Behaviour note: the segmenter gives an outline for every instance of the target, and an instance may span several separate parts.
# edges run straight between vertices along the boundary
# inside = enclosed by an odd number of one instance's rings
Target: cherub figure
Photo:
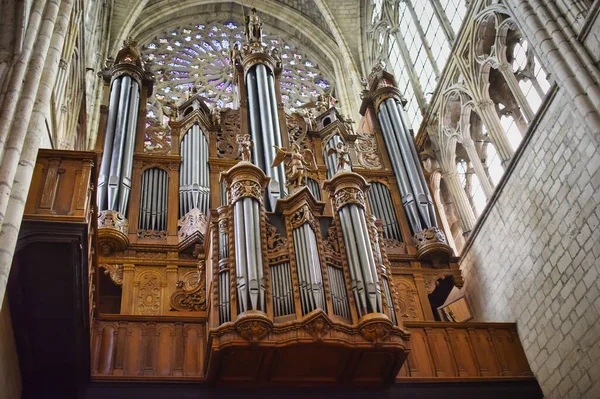
[[[287,157],[289,160],[287,164],[286,175],[288,181],[288,185],[292,187],[292,192],[306,185],[306,171],[317,171],[316,163],[314,155],[312,151],[308,149],[302,151],[300,146],[296,143],[293,143],[291,151],[275,146],[273,147],[278,151],[271,167],[276,167],[282,163]]]
[[[238,137],[238,148],[241,155],[241,160],[247,162],[251,162],[252,155],[251,150],[253,147],[253,143],[249,134],[245,134]]]
[[[211,117],[213,125],[218,128],[221,124],[221,109],[216,106],[211,110]]]
[[[338,142],[336,148],[330,148],[327,153],[327,157],[335,153],[337,161],[336,168],[336,173],[338,173],[347,170],[351,170],[349,159],[349,152],[346,146],[342,142]]]

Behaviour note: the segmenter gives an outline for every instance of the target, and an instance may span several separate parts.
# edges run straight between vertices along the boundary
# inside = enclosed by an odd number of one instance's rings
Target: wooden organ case
[[[105,106],[98,149],[103,155],[99,168],[98,199],[98,251],[91,344],[93,380],[195,381],[226,385],[351,385],[382,386],[414,379],[532,378],[513,326],[436,322],[436,309],[443,304],[452,288],[464,284],[456,260],[437,226],[435,211],[402,108],[402,98],[391,75],[380,67],[373,69],[363,93],[362,119],[356,126],[336,109],[326,95],[317,102],[315,116],[284,112],[279,86],[281,62],[277,54],[252,41],[231,55],[241,104],[238,109],[209,109],[203,98],[192,90],[184,104],[165,104],[163,121],[146,122],[146,101],[152,90],[152,79],[144,69],[134,43],[128,41],[104,76],[106,80]],[[293,162],[273,166],[281,152],[314,155],[315,164],[294,178]],[[240,149],[248,137],[253,144],[250,160]]]

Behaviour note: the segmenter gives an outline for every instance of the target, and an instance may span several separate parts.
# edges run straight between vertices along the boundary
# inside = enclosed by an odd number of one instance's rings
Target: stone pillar
[[[476,149],[473,141],[470,137],[462,138],[462,143],[461,143],[467,152],[470,161],[473,166],[476,175],[481,185],[487,201],[489,200],[493,192],[493,188],[485,171],[484,167],[482,163],[479,155]]]
[[[492,140],[501,159],[503,167],[506,167],[514,154],[514,151],[504,131],[494,105],[493,101],[490,99],[485,99],[476,103],[476,110],[486,127],[489,135]]]
[[[512,65],[506,62],[502,62],[498,67],[499,72],[500,71],[517,102],[521,110],[527,121],[527,122],[531,123],[534,117],[534,113],[527,99],[521,89],[518,81],[512,69]]]

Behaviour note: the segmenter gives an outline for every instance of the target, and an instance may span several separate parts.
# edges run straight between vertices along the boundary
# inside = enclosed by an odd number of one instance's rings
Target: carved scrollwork
[[[359,329],[360,334],[367,340],[371,342],[375,345],[379,345],[385,341],[390,337],[392,330],[392,324],[390,320],[386,317],[382,315],[372,314],[373,318],[367,321],[360,326]]]
[[[245,197],[252,197],[261,202],[262,204],[262,199],[261,186],[257,182],[250,180],[241,180],[233,183],[231,187],[231,202],[232,204]]]
[[[319,341],[323,339],[327,335],[331,328],[330,324],[322,317],[318,317],[307,324],[303,327],[305,331],[313,337],[315,341]]]
[[[251,342],[257,342],[263,339],[270,333],[272,329],[272,325],[270,320],[266,316],[258,315],[252,315],[248,317],[243,319],[238,322],[235,328],[236,332],[243,338]]]
[[[325,249],[333,254],[339,254],[340,250],[338,238],[338,232],[334,225],[331,225],[328,230],[328,234],[327,238],[324,242]]]
[[[334,198],[334,205],[337,211],[348,204],[355,204],[359,205],[364,208],[365,206],[365,199],[364,192],[359,189],[350,187],[341,189],[336,192]]]
[[[149,118],[145,132],[144,149],[144,153],[163,154],[170,154],[172,149],[171,140],[171,129],[168,124],[163,126],[159,121]]]
[[[419,294],[416,294],[416,289],[413,283],[406,278],[403,277],[394,279],[395,287],[397,287],[398,295],[397,294],[398,302],[398,308],[400,317],[406,320],[419,320],[419,312],[416,298]]]
[[[204,232],[206,231],[207,221],[207,217],[199,208],[194,208],[185,215],[178,221],[178,232],[179,242],[183,241],[189,237],[196,233],[199,234],[202,244],[204,241]]]
[[[111,228],[119,231],[124,234],[128,234],[128,221],[123,215],[116,211],[110,210],[105,210],[98,213],[98,228]]]
[[[414,235],[414,239],[417,249],[420,249],[425,246],[429,244],[437,243],[446,244],[446,239],[444,234],[441,230],[436,227],[430,227],[432,228],[425,229],[419,232]]]
[[[172,308],[179,311],[201,311],[206,310],[206,293],[205,270],[205,265],[204,261],[200,261],[197,272],[186,274],[183,279],[178,280],[176,284],[178,289],[170,298],[170,303]]]
[[[382,169],[382,162],[379,153],[376,139],[374,134],[368,133],[358,133],[358,137],[355,143],[355,146],[359,163],[364,167],[368,169]]]
[[[425,275],[423,276],[426,289],[428,294],[431,294],[436,289],[439,284],[440,280],[444,280],[447,276],[443,274],[440,274],[436,275]]]
[[[274,253],[286,249],[287,245],[287,238],[280,235],[277,231],[276,227],[272,225],[267,223],[267,245],[269,253]]]
[[[104,274],[109,276],[114,283],[118,285],[123,285],[123,265],[119,264],[100,264],[99,267],[104,268]]]
[[[137,233],[137,237],[141,239],[166,240],[167,236],[167,231],[147,230],[138,230]]]
[[[301,226],[305,223],[307,223],[312,227],[315,232],[319,231],[319,224],[318,222],[312,213],[309,207],[306,204],[292,214],[290,218],[290,222],[292,229],[297,228]]]
[[[219,158],[232,159],[238,159],[239,155],[237,137],[240,131],[240,112],[236,110],[228,110],[221,113],[221,130],[217,135],[217,155]]]

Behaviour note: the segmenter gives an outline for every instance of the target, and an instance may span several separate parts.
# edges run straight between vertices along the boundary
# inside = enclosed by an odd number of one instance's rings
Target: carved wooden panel
[[[398,305],[400,316],[404,320],[411,320],[415,321],[419,320],[423,320],[423,313],[421,307],[417,290],[412,276],[404,276],[402,277],[394,277],[394,284],[398,292]]]
[[[134,314],[143,315],[160,315],[162,310],[163,287],[166,286],[166,281],[159,271],[148,270],[136,275],[134,282]]]
[[[406,321],[405,326],[411,333],[410,343],[411,349],[407,360],[397,377],[396,382],[410,382],[416,379],[450,379],[465,381],[474,378],[497,378],[532,379],[533,376],[518,337],[515,324],[503,323],[460,323],[438,322],[418,322]]]
[[[120,376],[131,377],[153,377],[158,380],[174,380],[193,377],[201,379],[203,375],[204,347],[206,343],[204,323],[194,323],[139,321],[122,321],[96,321],[93,328],[92,345],[92,377]],[[123,359],[122,364],[118,359]]]

